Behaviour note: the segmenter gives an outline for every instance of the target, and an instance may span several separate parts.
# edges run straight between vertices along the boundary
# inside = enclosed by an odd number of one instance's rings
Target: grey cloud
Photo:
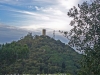
[[[27,32],[32,32],[33,37],[35,35],[41,35],[41,33],[42,29],[40,28],[41,29],[31,30],[31,31],[19,28],[5,25],[0,24],[0,42],[1,44],[4,43],[8,42],[6,43],[19,40],[22,36],[23,37],[29,33]],[[64,36],[59,33],[55,33],[55,38],[56,40],[60,40],[65,43],[69,42],[68,41]],[[47,29],[47,35],[51,37],[53,37],[53,30]],[[59,36],[59,34],[60,34],[60,35]]]
[[[0,43],[4,43],[18,40],[22,37],[28,34],[29,31],[30,33],[30,31],[22,29],[15,27],[3,25],[0,25]],[[34,34],[38,34],[38,32],[33,32]]]

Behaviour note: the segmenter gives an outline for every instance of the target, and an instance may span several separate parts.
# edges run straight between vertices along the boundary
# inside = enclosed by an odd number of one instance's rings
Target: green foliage
[[[66,45],[59,40],[57,40],[57,41],[52,38],[51,38],[48,36],[32,36],[32,34],[30,33],[23,38],[21,38],[21,40],[16,41],[18,42],[13,42],[8,44],[2,45],[2,48],[0,50],[0,73],[4,74],[8,73],[6,74],[12,74],[16,73],[23,74],[46,74],[63,73],[69,73],[75,75],[76,75],[76,72],[79,68],[78,60],[79,61],[81,57],[81,55],[80,55],[73,50],[72,48],[67,45]]]
[[[88,51],[86,55],[84,55],[84,56],[81,63],[82,65],[81,69],[79,73],[79,75],[89,75],[87,74],[95,75],[99,75],[100,73],[100,45],[95,45],[97,46],[93,46],[95,47],[91,50],[91,48],[88,48],[89,51],[90,49],[89,53]]]
[[[19,44],[17,42],[13,42],[9,44],[7,42],[4,46],[3,44],[0,50],[0,66],[1,66],[0,70],[1,72],[0,73],[6,74],[4,73],[9,73],[9,67],[7,66],[11,65],[17,61],[17,60],[22,59],[26,59],[26,57],[28,57],[29,50],[28,49],[27,45],[23,45]]]
[[[83,58],[82,63],[81,62],[82,68],[80,74],[81,75],[100,75],[100,71],[99,73],[100,67],[100,62],[99,60],[100,52],[99,48],[100,50],[100,0],[94,0],[92,3],[84,2],[80,5],[79,4],[77,9],[75,6],[69,10],[68,15],[68,16],[73,18],[73,19],[70,24],[70,25],[74,27],[69,31],[71,32],[66,32],[66,34],[64,33],[69,40],[70,40],[69,43],[70,46],[75,47],[79,50],[84,50],[84,54]]]
[[[98,44],[98,38],[100,38],[100,16],[99,18],[100,12],[100,0],[94,0],[94,2],[90,4],[86,2],[83,2],[83,4],[77,6],[79,7],[78,10],[75,6],[69,10],[68,15],[68,16],[73,18],[73,19],[70,24],[72,27],[73,25],[73,29],[70,30],[70,32],[67,32],[67,36],[69,37],[70,41],[70,43],[69,41],[70,46],[75,46],[77,49],[82,50],[83,50],[89,46],[89,47],[93,45],[94,44]]]

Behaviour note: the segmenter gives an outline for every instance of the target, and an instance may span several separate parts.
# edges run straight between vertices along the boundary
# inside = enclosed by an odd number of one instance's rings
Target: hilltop
[[[42,36],[44,35],[38,36],[39,35],[32,36],[32,34],[30,33],[28,34],[19,40],[18,41],[14,41],[10,43],[6,43],[5,45],[1,45],[0,50],[0,63],[1,61],[0,66],[1,66],[0,68],[1,74],[12,74],[16,73],[23,74],[30,74],[49,73],[53,74],[54,73],[69,73],[75,75],[76,75],[76,71],[80,68],[78,62],[81,58],[81,55],[76,52],[69,46],[64,43],[63,44],[60,40],[56,40],[48,36]]]

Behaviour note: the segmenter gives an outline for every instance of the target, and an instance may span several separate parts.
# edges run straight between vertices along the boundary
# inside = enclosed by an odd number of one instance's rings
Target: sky
[[[83,1],[87,1],[85,0],[0,0],[0,36],[1,34],[0,38],[3,38],[0,41],[5,40],[5,39],[7,40],[2,42],[7,42],[8,40],[8,39],[10,39],[14,40],[16,38],[18,38],[25,35],[28,31],[27,30],[34,32],[34,34],[40,34],[41,29],[47,29],[48,31],[52,30],[50,31],[57,30],[55,31],[62,30],[70,30],[72,28],[69,24],[71,20],[71,18],[67,16],[67,12],[70,11],[68,10],[74,6],[78,6],[77,5],[82,3]],[[91,0],[87,0],[89,1]],[[10,41],[12,40],[9,40]]]
[[[44,28],[48,28],[56,30],[69,30],[71,27],[69,25],[71,18],[67,16],[67,14],[68,10],[74,6],[77,6],[78,3],[81,3],[85,0],[0,0],[0,23],[7,25],[14,26],[22,28],[25,28],[29,30],[31,29]]]

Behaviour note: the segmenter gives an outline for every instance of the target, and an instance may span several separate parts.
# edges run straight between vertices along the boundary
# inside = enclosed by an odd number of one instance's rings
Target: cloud
[[[39,7],[35,6],[36,10],[40,10]]]
[[[9,15],[10,14],[13,18],[11,18],[9,17],[11,21],[7,23],[6,24],[19,27],[22,28],[28,29],[28,30],[39,28],[49,28],[55,30],[69,30],[73,27],[69,26],[69,24],[71,20],[72,19],[68,17],[67,14],[68,10],[72,7],[77,5],[80,1],[81,0],[20,0],[22,1],[18,0],[14,1],[15,0],[4,0],[0,1],[1,3],[5,3],[11,5],[9,6],[2,5],[7,9],[4,10],[8,11],[10,11]],[[16,2],[16,6],[15,4]],[[3,9],[1,9],[3,10],[5,9]]]
[[[16,27],[12,26],[11,26],[0,24],[0,43],[3,43],[15,41],[19,40],[22,36],[23,37],[29,33],[27,32],[32,32],[34,36],[35,35],[40,35],[40,31],[36,30],[38,31],[34,30],[32,31],[23,29],[21,28]]]
[[[19,27],[24,28],[28,28],[33,29],[34,27],[37,28],[51,28],[57,30],[59,30],[62,29],[60,30],[72,28],[69,26],[70,27],[68,28],[67,27],[69,24],[69,20],[71,20],[69,17],[68,19],[65,11],[65,13],[60,10],[55,8],[56,9],[49,7],[51,8],[39,8],[38,6],[38,8],[40,12],[36,13],[38,12],[34,12],[22,10],[11,10],[9,11],[17,12],[17,14],[13,14],[13,17],[19,17],[20,19],[19,23],[22,25]],[[22,21],[21,19],[22,17]],[[66,22],[67,20],[68,22]],[[14,23],[16,23],[15,21]]]
[[[9,43],[13,41],[17,41],[18,40],[22,37],[26,36],[28,33],[28,32],[32,32],[33,37],[35,35],[41,35],[42,31],[42,29],[34,29],[30,31],[31,30],[24,30],[24,29],[12,26],[8,26],[6,25],[0,24],[0,44],[7,43],[5,42]],[[55,38],[57,41],[58,39],[65,43],[66,43],[69,41],[64,37],[62,35],[62,33],[61,35],[58,31],[54,34],[56,35]],[[52,38],[53,36],[53,31],[54,30],[50,29],[45,30],[48,32],[46,34]],[[65,41],[66,39],[66,42]]]
[[[78,4],[80,0],[58,0],[60,5],[61,5],[67,9],[69,9],[73,7],[73,6],[77,6],[77,4]]]

